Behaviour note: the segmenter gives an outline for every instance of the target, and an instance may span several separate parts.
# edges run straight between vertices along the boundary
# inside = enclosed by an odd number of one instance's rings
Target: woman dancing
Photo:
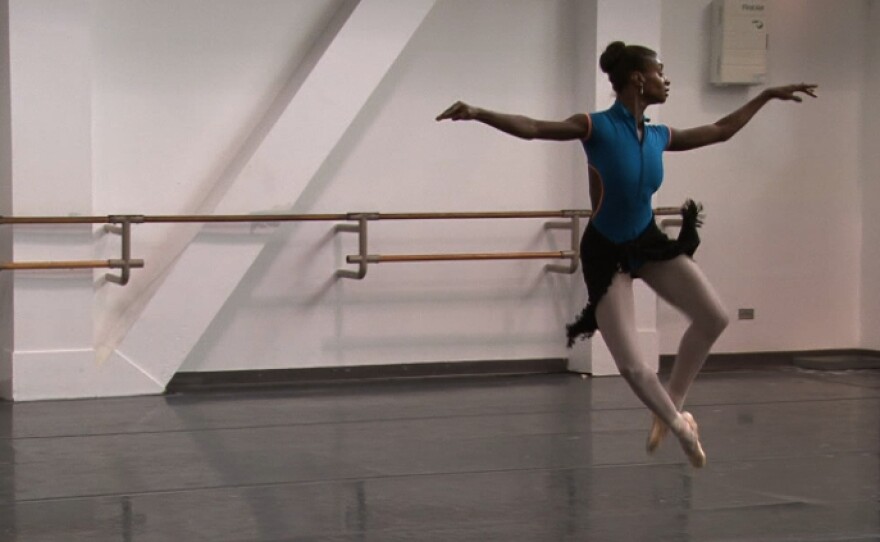
[[[563,121],[542,121],[519,115],[498,113],[457,101],[435,120],[475,120],[519,138],[566,141],[581,140],[589,163],[589,188],[593,212],[581,242],[581,255],[589,302],[577,321],[568,327],[569,345],[578,337],[600,330],[619,370],[637,396],[655,414],[647,443],[648,453],[655,451],[669,430],[676,436],[694,468],[706,465],[706,459],[693,415],[682,410],[687,392],[717,338],[728,324],[727,312],[708,280],[691,258],[698,244],[699,206],[689,200],[682,208],[684,223],[676,241],[666,237],[656,225],[650,201],[663,180],[662,152],[689,150],[728,140],[748,123],[763,106],[773,99],[802,102],[801,93],[814,97],[817,85],[799,84],[766,89],[742,107],[713,124],[683,130],[650,124],[644,115],[646,107],[667,101],[670,83],[654,50],[617,41],[610,44],[600,57],[600,68],[608,75],[617,99],[609,110],[588,114],[576,114]],[[690,323],[681,340],[670,378],[665,389],[655,372],[640,358],[634,311],[633,278],[641,278],[662,298],[685,314]]]

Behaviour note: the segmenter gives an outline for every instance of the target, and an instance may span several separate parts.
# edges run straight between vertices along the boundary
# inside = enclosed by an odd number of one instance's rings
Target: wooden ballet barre
[[[17,225],[35,225],[40,224],[44,225],[59,224],[102,224],[113,223],[112,216],[32,216],[18,217],[0,216],[0,224]]]
[[[592,214],[590,210],[572,210],[568,211],[512,211],[490,212],[434,212],[412,213],[376,213],[375,220],[432,220],[465,219],[517,219],[540,218],[566,218],[574,216],[588,217]]]
[[[125,219],[132,223],[223,223],[325,221],[353,221],[364,215],[368,220],[437,220],[460,219],[512,219],[535,218],[567,218],[572,216],[589,217],[591,213],[588,209],[567,211],[453,212],[392,213],[298,214],[243,214],[221,215],[122,215],[57,217],[53,216],[11,217],[0,217],[0,224],[28,225],[45,224],[102,224],[117,223]]]
[[[84,269],[115,269],[122,268],[126,265],[131,268],[143,268],[144,264],[143,260],[130,260],[126,263],[119,260],[79,260],[77,261],[42,261],[20,262],[10,262],[0,264],[0,270],[61,270]]]
[[[215,215],[116,215],[90,216],[28,216],[22,217],[0,216],[0,224],[23,225],[34,224],[113,224],[127,221],[132,224],[145,223],[214,223],[323,221],[337,221],[356,220],[363,215],[369,220],[435,220],[458,219],[509,219],[532,218],[568,218],[574,216],[587,219],[593,213],[589,210],[565,210],[563,211],[511,211],[489,212],[430,212],[408,213],[344,213],[322,214],[237,214]],[[661,207],[654,210],[655,215],[679,215],[682,210],[678,207]]]
[[[80,224],[105,224],[104,228],[106,232],[120,235],[122,240],[121,247],[122,257],[118,259],[100,260],[12,262],[0,264],[0,271],[7,270],[60,270],[83,269],[120,269],[120,275],[106,274],[105,279],[109,282],[124,286],[129,282],[131,269],[144,268],[144,260],[131,258],[131,224],[143,222],[143,217],[139,215],[107,215],[105,216],[71,216],[61,217],[57,216],[7,217],[0,216],[0,224],[25,225]]]
[[[499,253],[466,253],[432,254],[384,255],[367,255],[366,262],[370,264],[445,261],[466,261],[511,260],[559,259],[570,259],[574,254],[567,251],[553,251],[549,252],[521,252]],[[347,263],[356,264],[363,262],[363,257],[351,255],[346,258]]]
[[[682,211],[682,207],[660,207],[654,209],[655,216],[681,215]]]
[[[323,221],[342,221],[349,220],[349,214],[243,214],[241,215],[166,215],[144,216],[143,223],[236,223],[269,222],[300,222]]]
[[[544,267],[547,272],[571,274],[577,272],[580,256],[579,248],[580,218],[589,218],[593,212],[589,210],[565,210],[557,211],[465,212],[435,213],[373,213],[351,214],[350,219],[359,218],[358,226],[337,226],[337,230],[359,233],[359,254],[346,256],[346,263],[359,265],[358,271],[337,270],[337,276],[359,280],[365,278],[368,264],[422,262],[559,259],[568,260],[568,265],[549,264]],[[457,219],[512,219],[514,218],[566,218],[569,222],[549,222],[544,225],[545,229],[561,229],[568,230],[570,235],[571,251],[537,252],[424,254],[373,255],[367,254],[367,222],[373,220],[434,220]],[[681,207],[662,207],[654,210],[655,216],[681,215]]]
[[[453,212],[391,213],[346,213],[324,214],[244,214],[222,215],[118,215],[96,216],[71,216],[67,217],[51,216],[12,217],[0,216],[0,224],[95,224],[116,223],[127,218],[131,223],[232,223],[265,222],[328,221],[337,221],[356,220],[361,216],[366,216],[368,220],[434,220],[457,219],[505,219],[540,218],[566,218],[571,216],[590,217],[591,210],[572,210],[567,211]]]
[[[146,223],[225,223],[270,222],[319,221],[343,221],[349,219],[350,214],[340,214],[248,214],[226,215],[117,215],[95,216],[46,216],[12,217],[0,216],[0,224],[22,225],[81,224],[113,224],[128,222],[133,224]]]
[[[121,269],[121,275],[106,275],[108,282],[124,285],[128,282],[131,269],[144,267],[143,260],[131,259],[131,224],[158,223],[246,223],[331,221],[336,222],[356,222],[356,224],[337,224],[333,231],[357,233],[359,240],[359,254],[347,256],[346,262],[360,266],[357,271],[343,269],[336,272],[337,277],[360,279],[365,277],[368,264],[403,262],[517,260],[555,259],[568,261],[567,265],[549,264],[544,267],[549,272],[572,274],[577,271],[579,260],[580,219],[592,217],[592,210],[562,210],[555,211],[430,212],[412,213],[385,213],[371,212],[319,214],[252,213],[247,214],[199,215],[133,215],[0,217],[0,225],[104,224],[105,232],[121,235],[122,241],[122,259],[113,260],[54,261],[40,262],[11,262],[0,265],[0,270],[96,269],[101,268]],[[369,222],[383,220],[462,220],[485,219],[550,219],[555,218],[568,219],[563,222],[548,222],[543,225],[546,230],[561,229],[569,231],[571,251],[443,254],[371,255],[367,253],[367,231]],[[656,216],[681,215],[681,207],[661,207],[654,210]]]

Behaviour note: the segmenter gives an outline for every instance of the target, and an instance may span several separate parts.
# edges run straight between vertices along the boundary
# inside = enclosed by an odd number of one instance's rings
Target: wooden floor
[[[560,541],[880,541],[880,371],[828,374],[789,369],[766,371],[706,373],[699,378],[688,406],[699,422],[710,464],[700,471],[690,468],[675,441],[666,442],[656,456],[645,455],[644,444],[650,418],[619,378],[584,379],[566,374],[513,377],[481,377],[314,385],[284,390],[185,394],[160,397],[37,403],[0,403],[0,537],[1,541],[213,541],[413,542]]]

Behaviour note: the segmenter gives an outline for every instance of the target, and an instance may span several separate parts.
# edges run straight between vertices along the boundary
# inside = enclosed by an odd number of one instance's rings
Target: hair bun
[[[604,73],[609,74],[613,71],[614,67],[619,63],[625,52],[626,48],[626,44],[621,41],[616,41],[609,44],[601,55],[599,61],[600,67]]]

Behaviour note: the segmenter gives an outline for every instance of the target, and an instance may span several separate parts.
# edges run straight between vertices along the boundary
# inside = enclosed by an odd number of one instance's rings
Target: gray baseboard
[[[464,377],[567,373],[567,360],[560,358],[544,359],[429,363],[290,369],[246,370],[207,372],[183,372],[175,374],[165,390],[170,393],[235,389],[245,389],[281,387],[290,387],[320,383],[339,383],[369,380],[386,380],[410,378]]]
[[[567,373],[567,360],[559,358],[544,359],[455,362],[290,369],[244,370],[208,372],[182,372],[175,375],[167,386],[167,393],[185,393],[209,391],[285,388],[316,384],[361,382],[367,380],[390,380],[410,378],[438,378]],[[718,353],[710,355],[704,368],[705,372],[776,370],[782,367],[795,367],[818,370],[880,369],[880,352],[856,349],[780,352]],[[660,373],[668,373],[674,361],[673,355],[661,355],[660,360]]]
[[[874,353],[854,353],[852,354],[818,355],[796,356],[793,361],[795,366],[804,369],[823,371],[857,370],[880,369],[880,354]]]
[[[880,352],[866,349],[830,349],[824,350],[789,351],[781,352],[719,353],[710,354],[703,371],[764,370],[775,370],[785,366],[819,370],[880,369]],[[660,372],[665,373],[670,371],[675,355],[662,355],[660,361]]]

